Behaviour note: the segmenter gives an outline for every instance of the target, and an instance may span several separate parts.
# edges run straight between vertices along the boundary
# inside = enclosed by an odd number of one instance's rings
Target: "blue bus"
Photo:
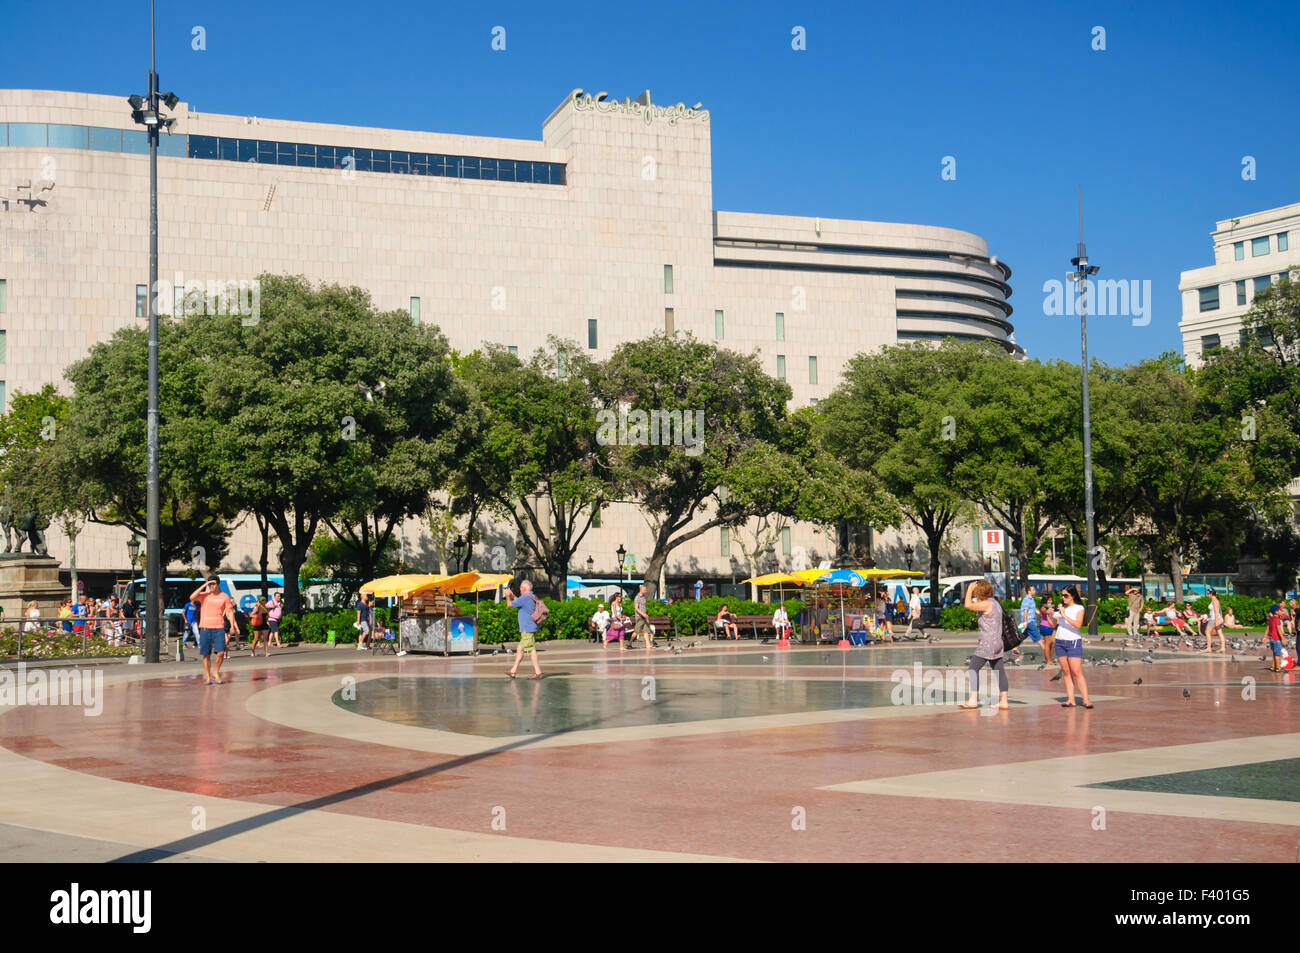
[[[261,574],[218,574],[221,591],[233,598],[239,611],[246,613],[252,609],[261,593]],[[193,577],[166,577],[163,582],[163,607],[166,614],[182,614],[190,596],[202,583],[202,577],[197,575]],[[144,617],[146,609],[145,578],[141,577],[128,581],[122,599],[133,603],[140,617]],[[267,574],[268,595],[274,591],[283,589],[283,574]]]

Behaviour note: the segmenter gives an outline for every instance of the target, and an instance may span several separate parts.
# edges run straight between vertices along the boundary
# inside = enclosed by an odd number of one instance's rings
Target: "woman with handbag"
[[[1062,605],[1056,635],[1056,652],[1065,685],[1066,701],[1061,704],[1065,708],[1075,707],[1075,682],[1082,697],[1082,708],[1091,709],[1095,706],[1090,702],[1086,681],[1082,673],[1082,628],[1084,624],[1085,610],[1077,585],[1069,585],[1062,590]]]
[[[604,645],[607,646],[610,641],[619,641],[621,650],[627,652],[627,646],[624,638],[628,620],[621,607],[621,595],[616,594],[612,597],[610,605],[610,620],[604,636]]]
[[[1005,710],[1009,709],[1008,696],[1008,680],[1004,665],[1004,655],[1002,606],[995,598],[992,584],[986,579],[979,579],[967,587],[964,602],[965,608],[976,613],[979,638],[977,646],[968,662],[968,677],[970,685],[970,695],[967,702],[958,706],[965,709],[979,709],[978,693],[979,671],[987,662],[998,675],[1000,693],[998,709]]]

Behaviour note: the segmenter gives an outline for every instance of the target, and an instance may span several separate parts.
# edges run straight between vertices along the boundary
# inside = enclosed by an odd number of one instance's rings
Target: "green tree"
[[[126,327],[92,348],[90,354],[65,370],[73,389],[65,424],[58,429],[55,455],[59,478],[66,488],[61,513],[80,512],[88,522],[125,527],[140,536],[147,534],[146,503],[147,341],[144,329]],[[217,567],[227,550],[228,520],[238,512],[224,498],[205,462],[211,427],[205,422],[194,385],[203,372],[182,341],[184,328],[174,322],[163,322],[159,329],[159,441],[160,549],[163,568],[177,562],[192,566],[196,551],[207,565]]]
[[[610,441],[617,444],[614,463],[650,524],[655,544],[643,574],[653,596],[671,552],[679,546],[717,527],[734,526],[771,513],[816,522],[848,518],[863,522],[887,520],[893,513],[893,501],[870,473],[850,470],[813,440],[813,414],[787,414],[790,386],[766,375],[756,358],[700,342],[689,335],[655,336],[619,346],[601,369],[598,386]],[[682,424],[677,442],[664,432],[664,420]]]
[[[523,547],[545,572],[552,596],[563,598],[570,563],[601,507],[616,495],[617,480],[609,461],[609,448],[599,443],[595,400],[592,387],[596,369],[575,344],[551,339],[549,348],[537,350],[527,364],[498,345],[489,345],[461,359],[457,370],[476,395],[487,418],[482,438],[470,451],[452,490],[464,503],[467,515],[484,502],[497,515],[513,522]]]
[[[1156,556],[1168,561],[1177,602],[1183,601],[1183,567],[1214,541],[1235,535],[1248,515],[1254,482],[1248,453],[1233,422],[1225,419],[1214,404],[1198,399],[1193,378],[1176,355],[1166,354],[1159,358],[1146,360],[1124,372],[1139,425],[1139,437],[1133,461],[1142,490],[1136,513],[1152,528]]]
[[[186,319],[193,362],[202,368],[196,383],[206,431],[203,460],[234,507],[259,514],[275,534],[281,548],[287,609],[298,611],[298,579],[309,549],[322,525],[331,525],[348,544],[361,574],[378,572],[401,519],[423,513],[431,493],[444,484],[473,439],[477,421],[467,392],[452,371],[446,339],[434,326],[413,326],[404,311],[378,312],[361,288],[311,284],[303,277],[262,275],[259,321],[246,325],[239,316],[211,315]]]
[[[840,386],[818,408],[825,445],[856,469],[873,471],[899,504],[901,517],[921,531],[927,541],[931,593],[939,593],[941,551],[950,529],[973,516],[973,508],[951,480],[962,456],[956,438],[957,418],[981,399],[971,384],[979,366],[1002,355],[993,345],[948,339],[937,345],[917,342],[856,355],[847,363]]]

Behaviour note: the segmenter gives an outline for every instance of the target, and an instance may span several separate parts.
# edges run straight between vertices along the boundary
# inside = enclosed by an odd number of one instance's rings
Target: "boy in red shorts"
[[[1271,654],[1271,672],[1281,672],[1282,646],[1282,634],[1281,607],[1275,604],[1270,607],[1267,618],[1266,636]]]

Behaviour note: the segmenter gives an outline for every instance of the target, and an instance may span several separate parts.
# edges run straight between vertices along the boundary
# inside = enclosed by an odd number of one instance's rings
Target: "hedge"
[[[689,600],[670,604],[656,600],[648,603],[647,612],[652,617],[667,616],[675,622],[678,633],[683,637],[707,635],[712,621],[724,602],[735,615],[772,615],[776,605],[714,596],[700,601]],[[282,640],[326,643],[329,629],[335,629],[337,643],[355,643],[359,632],[354,626],[357,611],[353,609],[311,610],[296,616],[285,613],[280,632]],[[602,603],[608,607],[608,602],[596,599],[546,600],[549,614],[538,640],[582,640],[588,637],[588,621]],[[497,644],[518,641],[518,611],[505,602],[456,600],[457,610],[466,616],[479,616],[478,644]],[[793,599],[784,601],[791,620],[797,620],[802,603]],[[388,624],[388,608],[376,607],[376,616],[381,624]],[[625,614],[632,615],[631,598],[623,600]]]
[[[1274,600],[1233,594],[1220,596],[1220,603],[1225,613],[1231,607],[1238,623],[1245,626],[1262,626],[1266,624],[1267,610]],[[1124,626],[1128,614],[1127,600],[1123,597],[1110,597],[1098,601],[1097,621],[1101,625]],[[968,631],[976,628],[975,613],[959,605],[944,607],[940,616],[940,626],[947,631]],[[1201,596],[1189,603],[1196,612],[1203,615],[1208,612],[1209,596]],[[1020,600],[1004,600],[1003,605],[1014,619],[1019,619]],[[1165,609],[1169,603],[1147,600],[1146,608],[1156,611]],[[1059,608],[1060,602],[1059,594],[1054,594],[1053,601]],[[1176,606],[1180,610],[1185,609],[1186,603],[1181,603]],[[1035,601],[1041,606],[1043,599],[1040,595]]]

